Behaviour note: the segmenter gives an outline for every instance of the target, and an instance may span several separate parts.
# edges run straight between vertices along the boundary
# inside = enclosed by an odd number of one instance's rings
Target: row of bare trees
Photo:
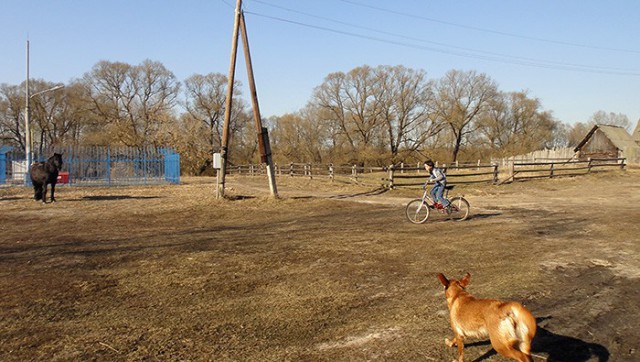
[[[486,75],[471,71],[452,70],[437,80],[428,79],[425,72],[402,67],[379,66],[375,68],[362,66],[345,73],[339,72],[330,74],[321,85],[316,88],[311,100],[305,109],[297,114],[273,118],[273,128],[277,135],[276,140],[285,144],[277,144],[282,156],[289,159],[303,155],[305,159],[320,162],[328,155],[332,160],[342,154],[344,160],[353,163],[369,162],[386,164],[430,157],[455,161],[461,158],[475,158],[485,156],[501,156],[526,152],[567,142],[562,138],[565,127],[562,123],[553,119],[550,112],[543,110],[539,100],[531,98],[524,92],[501,92],[495,82]]]
[[[323,162],[385,165],[402,161],[411,162],[428,157],[448,161],[514,155],[546,147],[563,146],[577,143],[590,123],[617,123],[624,126],[626,116],[602,113],[587,122],[571,127],[553,118],[550,112],[543,109],[540,101],[523,92],[502,92],[489,76],[472,71],[451,70],[440,79],[429,79],[425,71],[398,66],[360,66],[349,71],[329,74],[315,90],[307,105],[295,113],[272,117],[264,122],[269,126],[275,162]],[[171,146],[181,154],[184,173],[201,174],[210,170],[211,154],[220,148],[228,77],[222,74],[194,75],[181,82],[161,63],[148,60],[138,65],[117,62],[101,61],[79,79],[72,80],[62,90],[40,93],[57,85],[43,80],[31,80],[31,128],[36,152],[43,154],[58,146],[82,144],[86,145]],[[0,142],[25,150],[24,118],[25,98],[24,85],[1,84],[0,89]],[[257,161],[257,133],[251,120],[251,109],[236,90],[232,109],[230,161],[235,164]]]

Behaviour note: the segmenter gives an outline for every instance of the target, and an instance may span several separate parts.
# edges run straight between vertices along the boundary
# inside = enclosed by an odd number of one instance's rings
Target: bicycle
[[[433,209],[434,210],[444,214],[455,221],[462,221],[468,219],[470,208],[470,203],[462,196],[456,196],[449,200],[450,202],[450,207],[445,207],[440,204],[435,202],[429,195],[429,189],[425,184],[423,197],[421,198],[412,200],[407,205],[405,211],[406,216],[409,221],[415,224],[421,224],[427,221]],[[445,193],[444,198],[448,199],[448,192],[453,189],[456,185],[449,185],[445,187]]]

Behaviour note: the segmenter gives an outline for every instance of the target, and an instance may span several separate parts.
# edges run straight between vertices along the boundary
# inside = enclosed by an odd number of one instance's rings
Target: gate
[[[9,164],[9,160],[7,156],[7,153],[13,149],[12,147],[8,146],[0,146],[0,185],[2,185],[6,183],[8,173],[7,170],[7,165]]]
[[[180,155],[174,151],[166,148],[161,150],[164,156],[165,178],[166,181],[173,184],[180,184]]]

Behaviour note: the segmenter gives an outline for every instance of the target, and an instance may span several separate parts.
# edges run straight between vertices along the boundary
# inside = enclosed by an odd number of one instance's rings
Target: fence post
[[[389,166],[388,171],[388,187],[389,189],[393,189],[394,187],[394,166],[393,164]]]
[[[550,171],[550,178],[553,178],[554,174],[554,167],[555,163],[553,162],[551,162]]]
[[[68,176],[67,185],[70,186],[74,178],[73,175],[74,168],[73,167],[74,162],[73,161],[73,149],[69,146],[66,151],[67,158],[68,172]],[[168,153],[164,158],[165,180],[167,177],[167,161]],[[178,169],[177,174],[178,180],[180,175],[179,168],[179,156],[180,155],[176,154],[178,159]],[[170,172],[172,175],[175,181],[175,174],[172,168]],[[173,161],[176,159],[172,156],[171,159]],[[170,163],[173,164],[173,162]]]
[[[401,171],[401,173],[404,174],[404,164],[402,161],[400,165]]]
[[[352,167],[352,176],[357,182],[357,166],[354,164]]]
[[[106,170],[107,185],[111,185],[111,147],[108,147],[107,150]]]
[[[515,179],[515,158],[513,157],[511,157],[509,164],[509,178],[511,178]]]
[[[592,160],[589,156],[588,161],[588,172],[586,173],[590,173],[591,172],[592,164]]]
[[[493,164],[493,184],[496,184],[498,181],[498,164]]]
[[[622,158],[621,161],[621,170],[624,170],[625,164],[625,162],[626,158]]]
[[[293,177],[294,175],[294,164],[292,163],[290,163],[289,168],[289,176]]]
[[[334,181],[334,170],[333,163],[332,163],[330,164],[329,165],[329,177],[332,182]]]

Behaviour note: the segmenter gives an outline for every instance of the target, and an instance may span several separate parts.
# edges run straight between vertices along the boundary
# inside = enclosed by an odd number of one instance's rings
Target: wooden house
[[[577,157],[582,160],[590,158],[626,158],[626,163],[640,163],[640,145],[624,128],[616,126],[602,125],[595,125],[573,151],[577,152]],[[635,133],[639,131],[637,126]]]

